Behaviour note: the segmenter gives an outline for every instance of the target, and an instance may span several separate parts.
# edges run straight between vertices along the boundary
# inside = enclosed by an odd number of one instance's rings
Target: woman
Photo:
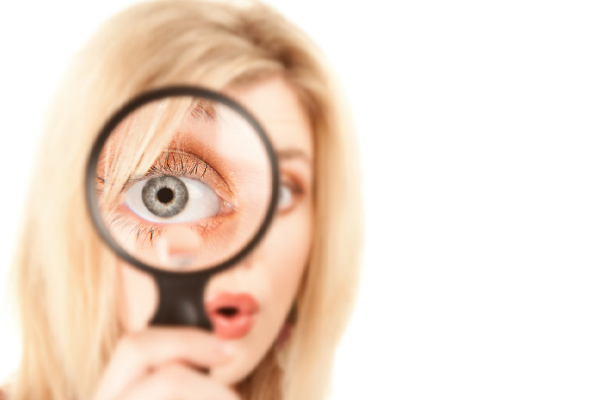
[[[23,334],[22,364],[8,388],[8,399],[93,399],[97,400],[178,398],[185,399],[321,399],[325,396],[335,349],[347,319],[357,283],[361,228],[356,163],[350,126],[322,56],[303,33],[262,4],[232,5],[200,1],[161,1],[137,5],[108,21],[79,56],[68,75],[57,98],[38,158],[37,173],[32,184],[15,267],[16,284]],[[205,301],[224,293],[250,293],[261,306],[251,330],[242,338],[188,328],[160,328],[147,326],[157,301],[147,276],[120,261],[98,237],[87,213],[82,185],[87,156],[100,126],[115,109],[140,93],[170,85],[194,85],[220,91],[246,107],[263,125],[280,157],[281,191],[278,215],[259,247],[247,260],[210,280]]]

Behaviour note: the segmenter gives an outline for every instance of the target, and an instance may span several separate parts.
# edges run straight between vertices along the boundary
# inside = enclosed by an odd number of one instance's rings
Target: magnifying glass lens
[[[105,142],[98,158],[96,191],[98,210],[107,232],[120,249],[139,262],[154,268],[174,272],[191,272],[212,268],[230,259],[247,246],[257,234],[269,211],[272,193],[273,179],[269,154],[259,134],[246,118],[225,104],[202,97],[178,96],[153,101],[135,109],[118,123]]]

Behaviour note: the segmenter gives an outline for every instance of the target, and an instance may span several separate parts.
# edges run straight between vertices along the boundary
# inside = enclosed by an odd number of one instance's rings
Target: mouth
[[[257,302],[251,295],[242,293],[241,294],[221,293],[217,297],[206,302],[206,308],[214,329],[216,335],[224,339],[238,339],[247,335],[250,331],[254,323],[254,315],[260,310]]]

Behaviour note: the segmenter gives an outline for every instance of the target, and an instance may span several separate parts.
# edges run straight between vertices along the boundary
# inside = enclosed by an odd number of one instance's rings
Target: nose
[[[174,271],[185,272],[202,269],[202,265],[199,265],[198,258],[201,242],[200,238],[197,233],[189,227],[181,226],[173,226],[164,229],[156,239],[156,249],[161,268]]]

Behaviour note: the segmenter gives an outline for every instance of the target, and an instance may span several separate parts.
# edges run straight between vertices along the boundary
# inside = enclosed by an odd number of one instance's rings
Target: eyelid
[[[233,193],[227,181],[207,162],[200,157],[194,154],[179,150],[170,149],[163,152],[157,159],[155,163],[143,177],[133,177],[127,182],[126,187],[127,188],[139,181],[166,174],[176,176],[186,177],[198,180],[210,186],[220,198],[233,205]]]

